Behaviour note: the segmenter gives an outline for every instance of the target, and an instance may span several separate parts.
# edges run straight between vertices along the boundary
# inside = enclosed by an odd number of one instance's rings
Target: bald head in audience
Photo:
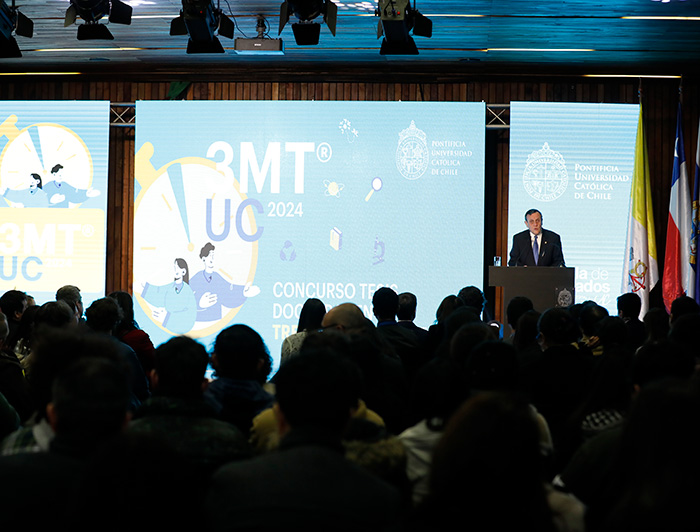
[[[364,315],[359,307],[352,303],[343,303],[329,310],[324,317],[322,321],[322,329],[334,329],[346,333],[360,332],[365,326],[366,320]]]

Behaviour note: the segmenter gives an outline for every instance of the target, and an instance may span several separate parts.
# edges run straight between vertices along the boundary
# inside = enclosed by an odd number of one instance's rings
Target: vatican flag
[[[622,279],[622,293],[634,292],[638,294],[643,302],[640,317],[644,315],[649,307],[649,294],[658,281],[659,277],[658,272],[657,255],[648,160],[642,115],[642,105],[640,104],[639,116],[635,149],[635,159],[631,192],[626,245],[626,259]]]

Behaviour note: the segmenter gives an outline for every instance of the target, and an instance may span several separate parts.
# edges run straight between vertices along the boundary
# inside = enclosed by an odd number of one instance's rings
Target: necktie
[[[533,248],[533,252],[535,265],[539,264],[538,263],[539,249],[537,239],[537,235],[535,235],[534,239]]]

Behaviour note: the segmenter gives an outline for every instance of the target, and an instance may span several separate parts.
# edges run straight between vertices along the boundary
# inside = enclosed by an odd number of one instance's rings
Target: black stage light
[[[287,0],[281,4],[280,11],[280,18],[278,35],[280,33],[293,14],[298,18],[299,22],[291,24],[295,39],[297,45],[315,45],[319,43],[320,29],[320,24],[312,21],[320,15],[323,15],[323,19],[334,37],[336,33],[337,7],[331,0]]]
[[[0,0],[0,58],[14,58],[22,56],[21,52],[13,34],[31,38],[33,35],[33,22],[16,8],[14,0],[12,1],[12,5],[8,6],[4,0]]]
[[[218,29],[218,34],[232,39],[235,27],[231,20],[224,14],[222,10],[215,6],[213,0],[182,0],[182,9],[179,16],[171,21],[170,35],[189,35],[187,53],[224,53],[224,50],[216,35]]]
[[[74,24],[79,17],[86,23],[78,27],[77,40],[91,40],[95,39],[106,40],[113,40],[113,36],[107,27],[98,22],[107,15],[109,22],[130,25],[133,8],[119,0],[70,0],[70,5],[66,12],[64,23],[64,27]]]
[[[432,37],[432,21],[423,15],[410,5],[410,0],[378,0],[378,7],[375,12],[380,18],[377,34],[378,38],[384,36],[380,50],[380,55],[393,55],[402,54],[415,55],[419,53],[414,41],[410,34],[411,29],[416,36]]]

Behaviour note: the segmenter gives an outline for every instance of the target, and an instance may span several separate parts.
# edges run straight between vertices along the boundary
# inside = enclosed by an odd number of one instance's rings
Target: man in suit
[[[513,236],[513,244],[510,255],[509,266],[565,266],[560,236],[554,232],[542,228],[542,213],[536,209],[529,209],[525,215],[525,225],[529,228]]]
[[[423,343],[427,337],[428,331],[425,329],[418,327],[414,322],[416,316],[417,300],[415,295],[409,292],[406,292],[399,294],[399,306],[396,314],[398,319],[397,324],[414,332],[420,344]]]

